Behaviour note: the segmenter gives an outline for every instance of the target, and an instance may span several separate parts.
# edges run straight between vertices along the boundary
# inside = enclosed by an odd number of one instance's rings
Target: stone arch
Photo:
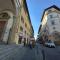
[[[5,14],[6,14],[5,18],[4,15],[2,15],[2,19],[5,19],[6,21],[5,26],[4,24],[3,32],[1,37],[1,41],[5,43],[7,43],[9,35],[9,32],[12,27],[13,23],[13,18],[14,14],[10,11],[2,11],[0,14]]]

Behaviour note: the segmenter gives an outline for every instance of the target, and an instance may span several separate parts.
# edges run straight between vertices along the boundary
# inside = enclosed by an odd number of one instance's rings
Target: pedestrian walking
[[[26,44],[24,40],[24,42],[24,47]]]
[[[29,42],[29,46],[32,50],[32,41]]]

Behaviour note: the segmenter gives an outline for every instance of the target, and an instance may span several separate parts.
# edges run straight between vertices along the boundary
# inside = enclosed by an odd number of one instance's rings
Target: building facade
[[[27,5],[26,0],[20,0],[21,2],[21,15],[20,20],[21,18],[20,23],[20,31],[19,38],[20,36],[19,40],[20,38],[19,42],[20,41],[19,43],[23,42],[28,43],[30,42],[28,41],[30,41],[33,36],[34,38],[34,32],[30,18],[28,9]]]
[[[39,36],[43,41],[44,42],[48,40],[52,40],[53,41],[57,44],[60,44],[60,8],[58,8],[58,7],[54,5],[46,9],[45,10],[42,17],[41,22],[41,26],[40,24],[39,31],[38,32]]]
[[[28,8],[26,2],[26,0],[9,0],[3,1],[5,0],[0,0],[0,41],[1,43],[12,44],[18,44],[24,41],[28,42],[26,41],[30,40],[30,38],[34,36],[34,32],[31,22],[29,15]]]

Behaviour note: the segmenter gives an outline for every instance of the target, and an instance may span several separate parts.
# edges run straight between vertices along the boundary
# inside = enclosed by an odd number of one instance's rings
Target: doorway
[[[1,37],[4,37],[2,35],[3,33],[6,22],[7,21],[0,21],[0,42],[1,40],[2,42]]]

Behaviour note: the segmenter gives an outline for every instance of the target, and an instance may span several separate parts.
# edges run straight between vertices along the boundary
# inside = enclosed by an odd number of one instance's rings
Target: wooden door
[[[0,21],[0,41],[1,39],[1,38],[4,28],[6,21]]]

